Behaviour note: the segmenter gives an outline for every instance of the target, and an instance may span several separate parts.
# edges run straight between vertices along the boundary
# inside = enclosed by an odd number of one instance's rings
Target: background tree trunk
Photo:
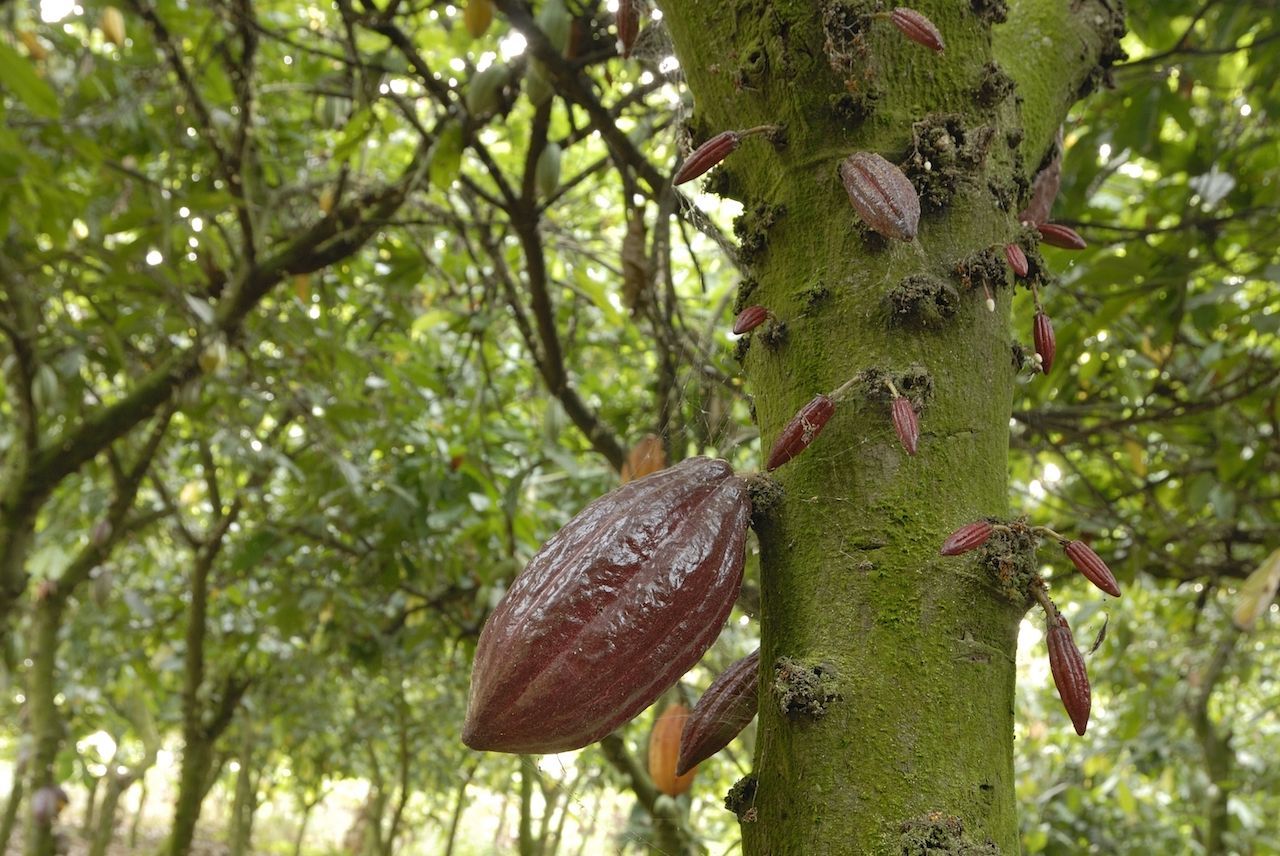
[[[1017,217],[1031,176],[1052,142],[1052,134],[1115,37],[1116,14],[1107,3],[1023,0],[1003,29],[1019,36],[1021,56],[1001,70],[991,34],[1004,2],[922,2],[914,3],[945,35],[946,53],[934,54],[870,15],[871,4],[815,1],[778,4],[668,0],[661,6],[698,109],[691,122],[696,144],[725,129],[783,125],[785,147],[752,137],[727,161],[716,184],[746,206],[736,229],[749,273],[741,301],[766,305],[787,329],[755,337],[744,359],[765,450],[803,404],[861,374],[819,441],[776,475],[785,495],[760,527],[762,550],[762,687],[755,790],[740,802],[745,852],[759,855],[896,852],[921,836],[1018,852],[1013,774],[1013,700],[1017,630],[1029,600],[1001,596],[992,577],[971,561],[939,560],[938,547],[950,531],[972,519],[1006,514],[1008,435],[1015,367],[1010,348],[1010,292],[1000,249],[1021,234]],[[854,151],[870,151],[902,164],[927,130],[947,127],[953,158],[926,149],[923,188],[954,181],[956,193],[937,209],[925,204],[918,239],[906,244],[866,234],[839,180],[837,165]],[[908,390],[921,419],[920,454],[908,457],[892,431],[885,375]],[[996,312],[986,310],[982,291],[959,280],[957,265],[989,248],[997,253]]]

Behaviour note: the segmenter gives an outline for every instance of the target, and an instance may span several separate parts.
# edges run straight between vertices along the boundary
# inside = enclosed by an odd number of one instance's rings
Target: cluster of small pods
[[[1045,592],[1043,579],[1037,575],[1031,585],[1031,593],[1044,609],[1048,624],[1046,636],[1052,674],[1060,697],[1077,733],[1084,735],[1091,710],[1091,692],[1083,658],[1075,643],[1067,622]],[[940,553],[944,556],[957,556],[984,546],[995,533],[1019,528],[1038,536],[1055,540],[1076,569],[1092,584],[1110,596],[1119,597],[1121,593],[1114,574],[1100,556],[1084,541],[1065,538],[1047,527],[1028,527],[1019,523],[1007,525],[983,519],[962,526],[950,534],[941,545]]]

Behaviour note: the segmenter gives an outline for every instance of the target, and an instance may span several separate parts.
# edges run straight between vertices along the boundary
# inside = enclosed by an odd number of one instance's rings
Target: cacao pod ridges
[[[589,504],[542,547],[511,586],[482,629],[474,662],[463,740],[471,748],[518,753],[550,753],[576,749],[599,740],[649,706],[695,664],[719,634],[741,586],[750,503],[746,486],[725,461],[693,458],[620,487]]]

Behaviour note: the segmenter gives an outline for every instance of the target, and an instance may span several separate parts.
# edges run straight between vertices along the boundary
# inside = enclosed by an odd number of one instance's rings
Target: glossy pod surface
[[[755,717],[758,703],[759,650],[736,662],[719,675],[698,701],[684,727],[680,742],[679,760],[676,767],[676,774],[683,774],[727,746]]]
[[[989,539],[993,531],[993,527],[991,523],[985,520],[979,520],[961,527],[953,532],[944,542],[939,553],[944,556],[953,556],[963,554],[979,547]]]
[[[772,471],[788,462],[803,451],[816,439],[834,413],[835,405],[833,400],[825,394],[818,394],[805,405],[785,426],[772,447],[766,463],[766,471]]]
[[[1051,671],[1057,690],[1078,735],[1083,735],[1086,730],[1091,708],[1091,690],[1082,655],[1076,645],[1066,620],[1059,615],[1050,618],[1047,640]]]
[[[1120,597],[1121,593],[1116,578],[1110,569],[1091,547],[1078,539],[1063,544],[1065,553],[1082,575],[1099,589],[1114,597]]]
[[[646,708],[694,664],[717,637],[740,589],[750,505],[745,485],[724,461],[697,457],[625,485],[589,504],[542,547],[507,592],[484,626],[478,644],[462,740],[471,748],[520,753],[546,753],[572,750],[595,742]]]

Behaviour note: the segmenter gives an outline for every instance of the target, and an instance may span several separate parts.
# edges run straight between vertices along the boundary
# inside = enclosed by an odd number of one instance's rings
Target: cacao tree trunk
[[[976,560],[940,559],[939,546],[952,529],[984,516],[1006,516],[1008,431],[1015,371],[1011,338],[1028,339],[1031,317],[1010,319],[1011,289],[1000,249],[1022,236],[1017,212],[1067,110],[1115,56],[1124,18],[1111,0],[1011,0],[1007,24],[1002,0],[922,0],[911,4],[938,25],[946,50],[935,54],[868,13],[881,5],[853,0],[659,0],[696,107],[690,123],[696,144],[723,130],[780,124],[786,140],[746,137],[713,186],[744,203],[737,227],[745,278],[741,304],[764,304],[787,328],[756,336],[742,359],[766,451],[804,403],[857,377],[825,431],[805,453],[775,473],[783,498],[769,510],[757,505],[762,553],[762,636],[760,718],[754,780],[737,791],[746,854],[904,853],[922,839],[1013,854],[1019,851],[1012,764],[1016,631],[1030,599],[1004,596]],[[853,208],[836,169],[854,151],[876,152],[895,164],[906,164],[918,143],[914,182],[925,199],[917,239],[903,242],[870,234]],[[920,417],[919,453],[910,457],[894,435],[886,377],[907,390]],[[991,277],[996,311],[988,311],[977,266],[962,281],[956,267],[991,249],[1001,264]]]
[[[106,789],[97,812],[96,828],[93,832],[89,856],[105,856],[114,836],[120,799],[135,780],[134,774],[118,775],[112,770],[105,777],[107,781]]]
[[[28,678],[28,729],[33,741],[33,754],[29,772],[28,793],[35,794],[39,789],[57,787],[54,769],[62,735],[62,722],[56,705],[56,653],[63,612],[61,599],[53,596],[37,604],[32,619],[30,657],[32,661]],[[53,824],[56,816],[38,818],[34,812],[29,814],[26,855],[31,856],[54,856],[55,840]]]

